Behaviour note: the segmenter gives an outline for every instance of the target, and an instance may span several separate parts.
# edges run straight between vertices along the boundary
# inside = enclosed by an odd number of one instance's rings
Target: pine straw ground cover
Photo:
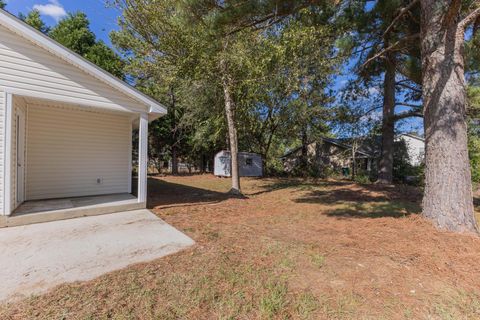
[[[188,250],[151,262],[137,265],[99,277],[93,281],[62,285],[44,295],[36,296],[0,307],[0,319],[308,319],[480,319],[480,239],[469,235],[457,235],[437,231],[418,216],[420,196],[418,190],[404,187],[384,188],[377,186],[364,186],[338,181],[308,181],[273,179],[243,179],[243,187],[247,199],[230,198],[223,193],[228,190],[229,180],[205,176],[151,178],[149,204],[159,216],[194,239],[198,243]]]

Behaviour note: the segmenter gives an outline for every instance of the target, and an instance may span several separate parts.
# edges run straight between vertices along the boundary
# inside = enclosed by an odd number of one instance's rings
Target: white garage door
[[[27,109],[26,187],[26,200],[93,195],[129,192],[130,179],[131,123],[128,116],[121,114],[113,114],[86,111],[69,107],[64,107],[40,105],[29,105]]]

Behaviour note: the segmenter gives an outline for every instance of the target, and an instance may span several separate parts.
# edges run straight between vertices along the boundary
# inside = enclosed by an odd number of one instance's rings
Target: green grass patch
[[[311,255],[311,261],[314,266],[318,268],[322,268],[324,266],[325,262],[325,258],[323,255],[316,253],[315,253]]]
[[[286,307],[288,302],[287,297],[288,290],[285,282],[271,282],[268,283],[260,300],[259,308],[262,318],[267,319],[272,319],[276,316],[280,314]]]

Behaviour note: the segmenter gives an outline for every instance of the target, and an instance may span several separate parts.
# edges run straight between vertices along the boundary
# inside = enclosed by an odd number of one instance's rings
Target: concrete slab
[[[61,283],[90,280],[105,273],[123,268],[131,264],[152,260],[178,251],[194,244],[193,240],[160,219],[147,209],[137,210],[51,222],[0,229],[0,297],[0,301],[7,301],[33,294],[39,294]]]
[[[120,194],[114,194],[94,196],[75,197],[54,199],[36,200],[27,201],[23,203],[13,212],[13,216],[17,216],[26,214],[69,209],[90,206],[103,205],[118,202],[129,202],[137,200],[133,195],[125,193]]]
[[[138,202],[136,197],[130,194],[113,194],[109,195],[79,197],[55,199],[27,201],[22,204],[15,210],[11,216],[0,216],[0,228],[5,227],[9,227],[46,222],[69,219],[87,216],[99,215],[145,208],[146,202]]]

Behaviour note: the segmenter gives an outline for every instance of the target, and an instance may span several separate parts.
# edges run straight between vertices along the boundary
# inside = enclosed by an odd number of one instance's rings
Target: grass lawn
[[[153,178],[150,182],[149,206],[163,219],[192,237],[197,243],[194,247],[171,256],[108,274],[92,281],[61,285],[47,294],[0,306],[0,319],[315,319],[480,319],[480,239],[467,235],[457,235],[437,231],[419,216],[420,193],[415,188],[366,186],[336,181],[309,181],[278,179],[242,179],[246,199],[230,198],[226,195],[230,180],[205,176]]]

